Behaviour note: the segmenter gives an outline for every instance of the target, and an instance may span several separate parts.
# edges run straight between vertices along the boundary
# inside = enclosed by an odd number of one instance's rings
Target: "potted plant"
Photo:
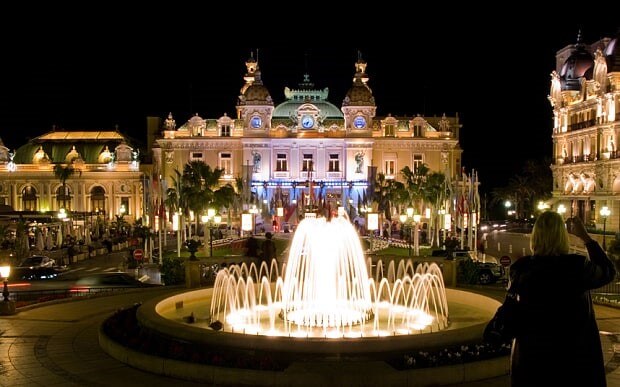
[[[189,260],[193,261],[198,260],[195,255],[195,254],[200,246],[200,241],[195,239],[191,239],[187,241],[186,242],[186,247],[189,252],[190,252],[190,256]]]

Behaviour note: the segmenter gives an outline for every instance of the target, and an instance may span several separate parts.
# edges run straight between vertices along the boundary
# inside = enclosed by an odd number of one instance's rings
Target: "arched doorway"
[[[91,189],[90,193],[91,201],[91,212],[103,213],[105,214],[106,205],[105,200],[106,200],[105,195],[105,189],[100,186],[96,186]]]
[[[63,186],[59,186],[56,191],[57,209],[64,208],[68,211],[72,211],[72,201],[71,190],[69,186],[65,186],[63,190]]]
[[[37,211],[37,192],[35,188],[31,186],[25,186],[22,191],[22,209],[25,211]]]

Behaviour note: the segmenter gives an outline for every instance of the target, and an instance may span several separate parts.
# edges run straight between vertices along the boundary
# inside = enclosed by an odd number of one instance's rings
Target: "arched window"
[[[57,208],[64,208],[67,210],[72,210],[72,201],[71,190],[69,186],[65,186],[63,191],[63,187],[61,184],[56,191]]]
[[[23,207],[22,205],[24,211],[37,211],[37,192],[35,188],[31,186],[26,186],[22,191],[22,197]]]
[[[105,191],[103,187],[99,186],[96,186],[91,189],[90,193],[91,197],[91,212],[100,212],[105,213]]]

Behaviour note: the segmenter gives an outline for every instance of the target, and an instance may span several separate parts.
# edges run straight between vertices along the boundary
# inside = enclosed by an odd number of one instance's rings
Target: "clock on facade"
[[[354,120],[353,123],[354,127],[359,129],[367,127],[366,126],[366,122],[365,118],[361,116],[357,116]]]
[[[304,115],[301,119],[301,124],[303,128],[312,128],[314,125],[314,120],[312,116],[308,115]]]
[[[260,117],[258,116],[254,116],[253,118],[252,116],[250,123],[252,128],[260,128],[262,125],[262,121]]]

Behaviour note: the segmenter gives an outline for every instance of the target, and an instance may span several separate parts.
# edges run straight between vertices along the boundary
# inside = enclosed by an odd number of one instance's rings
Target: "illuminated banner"
[[[253,214],[247,213],[243,213],[242,216],[242,230],[245,231],[252,231],[253,229]]]
[[[368,220],[367,229],[370,230],[377,230],[379,227],[379,214],[377,213],[368,213]]]
[[[452,229],[451,228],[451,215],[449,214],[445,214],[444,217],[444,228],[448,230]]]
[[[178,213],[176,213],[173,215],[172,224],[173,231],[178,231],[179,229],[179,217]]]

